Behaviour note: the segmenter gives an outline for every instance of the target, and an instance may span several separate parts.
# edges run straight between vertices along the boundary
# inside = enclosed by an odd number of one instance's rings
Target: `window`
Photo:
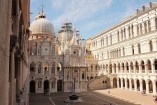
[[[134,28],[133,30],[134,26],[132,24],[131,29],[133,38],[134,36]]]
[[[145,33],[147,33],[147,23],[145,21],[144,26]]]
[[[140,32],[142,36],[142,24],[140,24]]]
[[[152,41],[149,41],[150,52],[154,51],[153,50],[153,48]]]
[[[117,35],[118,43],[120,41],[119,38],[119,32],[118,30]]]
[[[141,47],[139,43],[138,45],[138,52],[140,55],[141,51]]]
[[[157,17],[155,20],[155,26],[157,30]]]
[[[134,46],[132,44],[132,53],[134,56]]]
[[[130,26],[128,28],[128,32],[129,32],[128,34],[130,39]]]
[[[137,35],[139,35],[139,26],[137,24]]]
[[[148,30],[150,33],[151,29],[151,23],[152,22],[148,21]]]

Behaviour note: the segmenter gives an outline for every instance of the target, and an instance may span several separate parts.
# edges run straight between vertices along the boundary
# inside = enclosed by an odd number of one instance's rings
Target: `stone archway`
[[[113,78],[113,88],[117,88],[117,78]]]
[[[125,87],[125,79],[123,77],[122,81],[123,79],[123,87]]]
[[[146,90],[146,84],[145,80],[142,80],[142,84],[143,90]]]
[[[121,88],[121,79],[119,77],[119,88]]]
[[[129,89],[130,88],[129,79],[127,79],[127,88]]]
[[[148,83],[149,87],[149,93],[152,93],[153,91],[153,84],[151,80],[150,79]]]
[[[46,80],[44,82],[44,91],[49,91],[49,82],[50,81]]]
[[[137,90],[138,91],[140,91],[140,83],[138,79],[136,80]]]
[[[31,81],[30,82],[30,87],[29,85],[30,89],[30,93],[35,93],[36,91],[35,81],[33,80]]]
[[[135,80],[131,79],[132,88],[134,91],[134,81]]]
[[[62,91],[62,82],[63,84],[62,80],[58,80],[57,83],[57,91]]]

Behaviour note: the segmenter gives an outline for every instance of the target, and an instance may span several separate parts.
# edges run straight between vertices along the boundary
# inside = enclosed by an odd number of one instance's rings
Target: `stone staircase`
[[[109,87],[109,81],[110,83],[108,76],[106,75],[102,75],[98,76],[98,77],[91,80],[87,82],[88,88],[88,90],[94,90],[101,89],[105,89]]]

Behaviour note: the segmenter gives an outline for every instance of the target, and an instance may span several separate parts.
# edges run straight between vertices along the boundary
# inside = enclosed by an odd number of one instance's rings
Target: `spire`
[[[39,13],[38,14],[35,18],[35,20],[42,18],[46,18],[46,16],[44,12],[44,7],[46,7],[42,4],[44,3],[42,3],[39,9]]]

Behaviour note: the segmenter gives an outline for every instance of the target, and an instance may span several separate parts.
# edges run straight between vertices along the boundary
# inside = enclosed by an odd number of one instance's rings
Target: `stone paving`
[[[139,105],[128,101],[113,97],[110,96],[105,93],[103,93],[107,91],[102,91],[102,93],[99,92],[102,90],[97,90],[99,91],[93,91],[81,93],[75,93],[84,101],[80,103],[67,103],[63,101],[69,97],[67,96],[74,94],[72,93],[62,93],[64,92],[53,93],[49,96],[48,96],[41,94],[30,94],[30,105]]]
[[[136,104],[147,105],[157,105],[157,103],[154,102],[154,99],[152,95],[150,94],[148,94],[142,95],[141,92],[137,92],[129,90],[121,89],[107,89],[103,90],[96,90],[92,92],[98,93],[104,95],[110,96],[112,97],[121,99],[127,101],[132,102]],[[111,91],[110,92],[110,93],[107,92]]]

